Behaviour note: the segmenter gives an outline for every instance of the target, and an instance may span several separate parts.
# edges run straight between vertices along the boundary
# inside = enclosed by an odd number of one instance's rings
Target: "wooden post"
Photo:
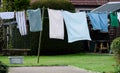
[[[40,31],[39,41],[38,48],[38,58],[37,63],[39,63],[40,53],[41,41],[42,35],[42,31]],[[44,15],[44,6],[42,9],[42,22],[41,23],[43,27]]]

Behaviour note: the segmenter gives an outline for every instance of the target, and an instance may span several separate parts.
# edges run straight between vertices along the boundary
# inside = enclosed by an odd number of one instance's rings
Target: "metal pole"
[[[42,32],[41,30],[40,32],[39,40],[38,49],[38,58],[37,63],[39,63],[40,53],[41,42]],[[44,6],[42,9],[42,23],[41,23],[43,26],[44,16]]]

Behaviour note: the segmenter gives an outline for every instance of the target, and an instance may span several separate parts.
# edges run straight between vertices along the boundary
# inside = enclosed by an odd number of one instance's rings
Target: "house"
[[[108,2],[119,1],[120,1],[120,0],[70,0],[73,5],[75,6],[77,12],[78,11],[89,11],[98,7]]]

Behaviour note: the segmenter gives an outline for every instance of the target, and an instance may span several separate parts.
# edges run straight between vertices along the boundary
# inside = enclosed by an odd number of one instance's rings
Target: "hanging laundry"
[[[51,38],[60,39],[64,39],[64,26],[63,17],[61,11],[59,10],[48,9],[49,21],[49,37]]]
[[[0,12],[0,17],[3,19],[13,19],[14,17],[14,12]]]
[[[98,13],[99,18],[100,20],[101,32],[108,32],[108,14],[106,13]]]
[[[33,9],[27,10],[29,23],[30,25],[30,31],[33,32],[42,31],[42,26],[41,15],[41,11],[39,7],[38,9],[34,10]]]
[[[22,35],[27,35],[26,20],[25,15],[25,11],[18,11],[20,12],[16,12],[16,19],[20,33]]]
[[[85,12],[73,13],[66,11],[62,11],[62,14],[64,18],[67,29],[68,35],[68,42],[70,43],[81,40],[91,40],[89,33],[87,22],[86,13]]]
[[[119,27],[117,26],[119,26],[118,17],[117,19],[117,14],[115,13],[110,13],[110,22],[111,26]]]
[[[88,15],[92,24],[93,28],[93,30],[100,30],[102,32],[108,32],[108,14],[106,13],[95,13],[92,12],[88,13]]]
[[[99,17],[97,13],[87,13],[92,24],[93,28],[93,30],[101,30],[100,22]]]
[[[120,12],[117,13],[117,14],[119,22],[120,22]]]

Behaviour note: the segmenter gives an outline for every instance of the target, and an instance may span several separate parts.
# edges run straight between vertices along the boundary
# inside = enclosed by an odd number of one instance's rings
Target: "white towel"
[[[50,38],[59,39],[64,39],[64,28],[63,17],[60,10],[58,10],[48,9],[49,21],[49,36]]]
[[[0,17],[3,19],[13,19],[14,17],[14,12],[0,12]]]
[[[62,11],[62,12],[65,22],[67,28],[68,38],[68,42],[70,43],[81,40],[91,40],[89,33],[88,27],[87,23],[86,14],[85,12],[73,13],[66,11]]]
[[[117,14],[119,22],[120,22],[120,12],[117,13]]]
[[[20,11],[22,12],[16,12],[16,19],[20,33],[22,35],[27,35],[26,20],[25,17],[25,11]]]

